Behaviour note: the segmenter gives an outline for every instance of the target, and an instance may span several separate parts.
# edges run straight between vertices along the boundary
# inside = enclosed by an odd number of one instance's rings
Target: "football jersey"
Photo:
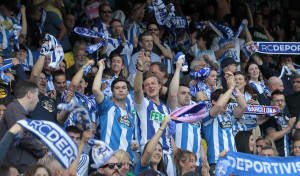
[[[144,98],[141,103],[142,104],[138,104],[134,103],[135,109],[137,113],[138,116],[141,133],[140,142],[140,146],[143,148],[146,143],[152,138],[159,129],[161,126],[163,120],[166,116],[170,114],[170,110],[168,106],[164,104],[160,101],[160,105],[158,105],[151,100],[147,98]],[[162,145],[163,146],[163,150],[168,151],[172,151],[171,146],[171,142],[170,138],[166,137],[166,135],[162,135],[159,141]]]
[[[209,110],[208,110],[206,115],[207,116],[202,119],[202,126],[204,137],[207,143],[208,147],[207,153],[208,157],[208,161],[210,165],[211,164],[217,163],[218,158],[220,153],[225,149],[230,149],[230,151],[236,151],[235,141],[234,137],[233,128],[233,122],[234,118],[233,115],[233,111],[224,111],[226,112],[222,115],[218,115],[216,118],[212,118],[209,114]]]
[[[122,149],[130,153],[131,153],[131,151],[130,144],[133,137],[134,129],[134,118],[131,113],[130,111],[131,110],[126,107],[126,109],[122,109],[110,101],[110,97],[105,97],[102,103],[97,105],[99,106],[98,107],[97,112],[100,117],[100,139],[110,146],[113,150]]]

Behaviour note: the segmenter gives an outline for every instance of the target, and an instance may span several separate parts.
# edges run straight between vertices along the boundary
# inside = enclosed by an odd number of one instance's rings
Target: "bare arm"
[[[173,55],[171,51],[164,47],[160,42],[160,40],[158,36],[154,35],[153,34],[154,43],[160,50],[165,57],[169,59],[173,59]]]
[[[78,153],[77,157],[70,166],[68,170],[70,175],[71,176],[76,176],[77,174],[77,170],[81,155],[86,144],[88,140],[88,139],[93,137],[93,134],[91,129],[84,131],[83,133],[81,142],[78,148]]]
[[[30,80],[34,82],[35,83],[37,83],[43,68],[45,60],[45,56],[44,55],[40,55],[40,56],[33,68],[31,73]]]
[[[27,32],[27,22],[26,15],[25,10],[26,12],[26,8],[23,4],[20,8],[20,10],[22,17],[22,23],[21,21],[22,25],[22,29],[20,33],[21,34],[25,35],[26,38]]]
[[[164,118],[161,126],[162,130],[160,128],[156,133],[151,139],[148,143],[147,147],[144,149],[144,153],[141,158],[141,166],[143,167],[147,166],[150,162],[152,155],[155,150],[156,146],[158,143],[160,138],[163,133],[163,132],[167,127],[168,122],[172,120],[168,116]]]
[[[250,10],[248,3],[246,1],[244,4],[246,7],[247,15],[247,19],[249,23],[248,25],[249,27],[253,27],[253,23],[254,25],[253,21],[253,17],[251,12],[251,8]]]
[[[69,89],[74,90],[75,90],[78,85],[79,85],[84,73],[84,70],[83,69],[79,69],[78,71],[74,76],[70,84]],[[92,60],[90,60],[83,66],[88,67],[89,64],[93,65],[94,63],[94,61]]]
[[[293,127],[296,120],[296,117],[293,117],[293,119],[292,117],[288,123],[288,127],[280,131],[276,131],[275,129],[269,130],[266,131],[267,135],[268,135],[275,141],[276,141],[281,138],[285,136],[288,132],[292,130]]]
[[[242,118],[246,109],[247,105],[245,100],[240,91],[238,88],[235,88],[236,94],[237,92],[237,97],[236,97],[238,105],[234,110],[233,113],[235,118]]]
[[[234,48],[235,47],[235,43],[234,42],[230,42],[230,43],[225,44],[223,47],[218,50],[214,52],[217,60],[221,57],[228,48]]]
[[[104,64],[105,59],[101,59],[98,63],[99,69],[95,77],[93,84],[92,90],[95,97],[97,103],[99,104],[103,102],[105,96],[104,95],[102,91],[101,92],[101,87],[102,77],[103,71],[105,67],[105,62]]]
[[[228,87],[229,88],[219,99],[216,103],[211,109],[209,113],[212,118],[216,118],[217,116],[221,111],[222,107],[223,107],[227,104],[232,93],[235,86],[234,80],[234,76],[233,73],[229,72],[226,72],[227,81]]]
[[[184,61],[181,59],[179,59],[176,63],[176,69],[174,75],[170,84],[169,91],[169,93],[167,101],[167,105],[172,109],[174,109],[177,105],[178,102],[177,97],[179,85],[180,76],[180,72],[182,68],[182,65]]]
[[[142,72],[144,68],[143,69],[144,61],[144,60],[146,56],[143,54],[145,53],[144,50],[142,50],[139,55],[137,59],[137,70],[134,82],[134,102],[137,104],[141,104],[142,100],[143,100],[144,96],[142,85],[143,81],[143,72]],[[139,71],[140,70],[142,71]]]

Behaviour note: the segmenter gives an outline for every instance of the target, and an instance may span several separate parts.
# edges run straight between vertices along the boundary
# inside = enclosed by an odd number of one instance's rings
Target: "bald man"
[[[269,78],[267,82],[267,85],[270,91],[273,92],[276,90],[278,90],[283,91],[284,89],[283,83],[281,79],[277,77],[273,76]]]

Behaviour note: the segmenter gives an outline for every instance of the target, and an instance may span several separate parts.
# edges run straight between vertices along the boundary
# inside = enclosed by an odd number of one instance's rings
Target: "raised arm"
[[[69,87],[69,90],[75,90],[78,85],[79,85],[84,73],[83,67],[82,69],[79,69],[79,70],[74,76]],[[94,61],[92,60],[90,60],[83,66],[87,68],[89,64],[90,65],[94,65]]]
[[[179,59],[176,63],[176,69],[174,75],[170,84],[169,91],[169,93],[167,101],[167,105],[172,109],[176,108],[178,102],[177,97],[178,90],[179,88],[180,72],[182,68],[182,64],[185,62],[181,59]]]
[[[138,56],[137,61],[137,70],[134,82],[134,102],[137,104],[141,104],[142,100],[143,100],[144,96],[142,85],[143,81],[143,72],[144,68],[143,67],[145,59],[146,58],[144,57],[148,57],[150,53],[147,53],[146,55],[148,56],[145,56],[145,54],[144,50],[142,50]]]
[[[236,97],[238,105],[236,108],[235,107],[233,113],[235,118],[242,118],[246,109],[247,105],[245,100],[243,96],[242,95],[242,94],[238,88],[235,88],[236,95],[237,95]]]
[[[247,43],[251,41],[252,41],[252,37],[251,34],[248,29],[249,24],[247,23],[249,23],[248,20],[247,20],[245,24],[244,30],[245,32],[245,36],[246,38],[245,43]]]
[[[167,127],[169,121],[171,121],[170,116],[169,118],[168,116],[164,118],[162,124],[160,128],[156,133],[151,139],[148,143],[147,147],[144,149],[144,153],[141,158],[141,166],[143,167],[147,166],[150,162],[152,155],[155,150],[156,146],[158,143],[160,138],[164,131]]]
[[[161,51],[163,56],[169,59],[173,59],[173,55],[171,51],[169,50],[164,46],[160,43],[160,41],[159,36],[158,36],[154,34],[153,35],[153,41],[154,43],[159,49]]]
[[[234,90],[235,85],[234,81],[234,77],[233,73],[229,72],[227,72],[226,71],[225,76],[227,79],[227,84],[229,89],[222,95],[216,103],[211,109],[209,113],[212,118],[218,117],[217,116],[221,111],[223,106],[227,105],[227,104],[231,95]]]
[[[69,170],[69,172],[70,176],[76,176],[77,174],[77,170],[81,156],[82,153],[84,148],[87,143],[88,139],[93,137],[93,134],[91,129],[89,129],[83,132],[83,133],[81,142],[78,148],[78,153],[77,157],[70,166],[68,170]]]
[[[43,68],[45,60],[45,56],[44,55],[40,55],[40,56],[37,61],[33,68],[31,73],[30,80],[34,82],[35,83],[37,83]]]
[[[267,135],[269,135],[274,141],[274,142],[283,137],[289,132],[293,129],[296,119],[296,117],[294,117],[290,119],[288,123],[288,127],[287,127],[284,129],[280,131],[276,131],[275,129],[270,129],[266,131]]]
[[[95,77],[93,84],[92,90],[95,97],[96,101],[98,104],[102,103],[104,99],[104,95],[102,91],[101,90],[101,86],[103,70],[105,69],[105,60],[107,59],[101,59],[98,63],[99,69]]]
[[[20,34],[26,35],[25,36],[26,38],[27,32],[27,22],[26,15],[25,10],[26,12],[26,7],[23,5],[21,5],[20,10],[22,17],[22,22],[21,20],[22,25],[21,23],[22,27],[22,31],[21,29]]]
[[[234,42],[230,42],[228,43],[223,46],[223,47],[216,51],[214,53],[217,60],[223,55],[228,48],[234,48],[235,47],[235,43]]]

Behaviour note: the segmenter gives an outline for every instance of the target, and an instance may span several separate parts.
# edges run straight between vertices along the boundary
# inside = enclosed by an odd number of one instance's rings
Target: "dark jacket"
[[[11,145],[11,146],[7,154],[5,161],[10,163],[16,166],[20,173],[22,173],[30,166],[37,163],[38,159],[42,158],[44,156],[44,152],[40,143],[35,139],[31,133],[28,132],[27,131],[19,141],[19,143],[17,146]],[[30,117],[23,106],[16,100],[15,100],[8,105],[0,122],[0,138],[1,140],[4,136],[6,132],[10,128],[19,120],[25,119],[26,118],[30,118]]]

